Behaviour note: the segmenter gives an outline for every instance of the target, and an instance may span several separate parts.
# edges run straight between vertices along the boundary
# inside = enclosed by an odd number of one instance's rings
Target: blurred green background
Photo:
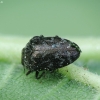
[[[100,0],[0,0],[0,34],[7,35],[14,35],[29,36],[40,35],[51,36],[58,35],[62,37],[69,37],[67,36],[76,37],[78,36],[83,37],[96,37],[100,36]]]
[[[80,49],[81,47],[82,52],[78,60],[73,63],[77,65],[78,66],[83,67],[87,70],[97,74],[100,75],[100,0],[0,0],[0,82],[0,100],[36,100],[34,99],[40,100],[40,98],[42,98],[41,100],[58,100],[59,96],[60,100],[65,100],[66,98],[69,100],[93,100],[89,98],[93,98],[95,94],[90,88],[89,84],[87,84],[88,86],[82,84],[82,87],[79,82],[77,84],[75,80],[70,82],[67,77],[60,79],[59,76],[54,78],[53,77],[41,80],[36,80],[34,76],[35,72],[27,77],[26,77],[24,72],[23,74],[23,67],[21,64],[21,51],[22,49],[30,39],[34,36],[42,35],[47,36],[53,36],[57,35],[63,38],[69,39],[79,45]],[[43,99],[43,96],[45,96],[45,99]]]

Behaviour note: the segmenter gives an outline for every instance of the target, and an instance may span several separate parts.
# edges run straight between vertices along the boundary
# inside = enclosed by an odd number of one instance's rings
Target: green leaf
[[[25,75],[23,67],[20,62],[21,58],[21,50],[25,45],[29,39],[30,38],[26,38],[12,37],[1,37],[0,40],[2,41],[0,44],[0,100],[95,100],[93,99],[98,100],[100,99],[100,94],[97,92],[100,91],[100,76],[90,72],[82,67],[79,67],[73,64],[70,65],[60,69],[54,73],[46,72],[45,76],[40,79],[39,80],[35,79],[35,72],[27,76]],[[87,62],[88,60],[90,55],[86,55],[78,60],[77,64],[82,61],[83,58],[88,57]],[[87,48],[87,52],[85,53],[83,54],[85,54],[90,51]],[[84,52],[84,47],[83,50]]]
[[[74,80],[70,80],[66,77],[63,76],[59,73],[54,74],[56,75],[51,75],[47,73],[46,74],[47,76],[42,78],[39,80],[35,79],[34,74],[34,73],[26,77],[26,75],[24,74],[22,66],[19,64],[7,64],[1,63],[0,66],[0,81],[1,79],[0,86],[0,96],[1,100],[20,100],[52,100],[50,99],[57,100],[66,100],[67,97],[67,100],[80,100],[78,99],[85,100],[91,100],[93,99],[96,92],[96,90],[91,87],[87,85],[85,85],[80,82],[78,82]]]

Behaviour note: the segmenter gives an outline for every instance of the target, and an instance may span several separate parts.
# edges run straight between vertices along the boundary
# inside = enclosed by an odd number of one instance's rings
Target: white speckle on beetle
[[[71,46],[70,43],[67,47],[68,48],[72,47]]]
[[[57,45],[53,44],[52,47],[53,48]]]
[[[48,68],[43,68],[46,70]]]

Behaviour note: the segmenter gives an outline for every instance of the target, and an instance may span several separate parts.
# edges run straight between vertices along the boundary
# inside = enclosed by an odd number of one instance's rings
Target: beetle
[[[31,73],[35,71],[36,72],[35,75],[36,79],[38,79],[42,77],[45,72],[45,70],[49,70],[51,72],[55,71],[56,69],[61,68],[68,65],[72,63],[79,58],[80,54],[81,51],[79,47],[76,43],[72,42],[69,40],[60,38],[59,36],[51,37],[45,37],[43,35],[39,36],[35,36],[31,39],[30,40],[22,50],[22,53],[21,62],[24,67],[24,68],[28,69],[28,72],[25,74],[28,75]],[[40,70],[41,71],[43,71],[41,75],[39,75]]]

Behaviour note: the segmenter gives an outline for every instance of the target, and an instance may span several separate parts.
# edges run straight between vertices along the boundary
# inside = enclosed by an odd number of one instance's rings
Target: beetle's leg
[[[24,68],[24,74],[25,72],[25,66]]]
[[[37,75],[39,75],[39,71],[36,71],[35,77],[37,78],[35,79],[40,79],[44,74],[46,72],[42,72],[40,76]]]
[[[30,70],[25,74],[28,75],[33,71]]]

